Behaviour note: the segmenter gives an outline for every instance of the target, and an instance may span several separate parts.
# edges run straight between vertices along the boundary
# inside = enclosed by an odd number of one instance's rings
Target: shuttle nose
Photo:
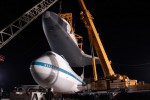
[[[48,11],[47,10],[44,14],[43,12],[43,18],[54,18],[52,19],[57,18],[58,20],[58,15],[57,17],[56,13]]]
[[[47,10],[44,14],[43,12],[42,19],[43,21],[48,23],[48,24],[52,26],[51,24],[55,24],[53,25],[57,24],[60,19],[56,13],[48,11]]]
[[[60,17],[55,13],[50,11],[45,11],[47,12],[43,13],[42,18],[42,23],[44,31],[46,27],[47,30],[55,31],[53,30],[57,31],[60,30],[67,31],[68,27],[67,29],[67,26],[70,26],[68,22],[64,19]]]
[[[49,11],[45,11],[47,12],[43,13],[42,17],[42,21],[43,29],[48,28],[46,29],[53,31],[51,30],[56,30],[60,27],[54,27],[57,26],[58,22],[58,16],[54,13]]]
[[[51,83],[52,85],[55,81],[57,77],[57,69],[56,71],[53,67],[55,66],[53,65],[52,64],[50,58],[50,56],[46,55],[45,55],[41,57],[31,63],[30,67],[30,71],[32,75],[32,76],[36,82],[42,86],[42,87],[47,88],[51,87]]]

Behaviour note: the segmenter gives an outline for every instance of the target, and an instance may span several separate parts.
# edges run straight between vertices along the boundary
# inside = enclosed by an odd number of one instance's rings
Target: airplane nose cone
[[[52,85],[55,81],[58,73],[57,72],[54,68],[53,70],[53,66],[52,64],[49,56],[45,55],[41,57],[31,63],[30,67],[30,71],[35,81],[40,85],[45,88],[47,88],[51,87],[51,83]]]
[[[51,76],[50,72],[51,74],[51,69],[42,67],[42,65],[45,65],[40,62],[33,62],[30,67],[30,70],[33,77],[35,81],[43,87],[45,88],[49,86],[49,82],[50,84],[53,79],[52,80]]]

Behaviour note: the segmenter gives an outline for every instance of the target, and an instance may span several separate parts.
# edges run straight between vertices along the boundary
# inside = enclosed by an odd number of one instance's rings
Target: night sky
[[[116,1],[108,0],[85,0],[87,8],[93,16],[95,25],[100,36],[104,47],[109,58],[112,62],[112,66],[115,72],[119,74],[123,74],[127,75],[130,79],[136,79],[139,81],[145,81],[146,83],[150,83],[150,34],[150,10],[149,12],[150,7],[150,3],[145,1],[129,0],[131,1],[123,0],[114,0]],[[33,79],[30,73],[29,69],[31,61],[35,59],[45,52],[51,50],[47,42],[42,29],[41,16],[40,16],[21,32],[0,50],[0,54],[5,55],[5,61],[0,63],[0,87],[8,88],[12,88],[15,86],[19,85],[36,84]],[[41,0],[0,0],[0,30],[9,24]],[[87,32],[82,21],[80,19],[80,9],[77,0],[62,0],[62,12],[73,12],[73,22],[75,29],[76,33],[83,36],[83,40],[84,44],[83,49],[86,53],[90,53],[89,42]],[[87,66],[85,72],[85,77],[92,77],[91,66]],[[59,2],[58,2],[52,6],[54,7],[49,8],[50,11],[59,12]],[[98,71],[99,77],[103,74],[99,65]]]

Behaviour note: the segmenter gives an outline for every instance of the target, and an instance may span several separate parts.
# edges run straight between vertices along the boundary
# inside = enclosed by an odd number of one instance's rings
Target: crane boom
[[[37,4],[29,10],[26,12],[21,16],[10,24],[4,28],[0,31],[0,48],[1,48],[5,45],[20,32],[25,28],[33,21],[45,11],[59,0],[43,0]]]
[[[115,74],[111,66],[110,61],[109,61],[105,51],[102,43],[98,33],[94,25],[91,14],[90,13],[87,9],[83,1],[84,0],[78,0],[82,11],[81,12],[82,20],[83,20],[88,31],[89,38],[93,44],[94,48],[95,49],[98,56],[100,60],[102,69],[104,73],[105,76],[108,77],[106,76],[111,76]]]
[[[115,90],[131,91],[146,90],[150,89],[150,84],[145,84],[144,86],[143,82],[136,82],[138,81],[134,79],[130,79],[128,76],[124,75],[116,74],[113,70],[111,66],[111,64],[107,56],[101,41],[98,33],[94,25],[91,14],[90,13],[87,9],[85,5],[83,0],[78,0],[82,11],[81,12],[81,17],[88,31],[89,38],[91,41],[91,42],[93,45],[100,60],[102,69],[104,74],[104,78],[102,79],[97,80],[91,83],[91,88],[90,90],[98,91],[101,90]]]

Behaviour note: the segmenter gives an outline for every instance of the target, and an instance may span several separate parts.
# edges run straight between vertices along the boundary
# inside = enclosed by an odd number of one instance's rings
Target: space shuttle
[[[33,61],[30,66],[30,71],[34,80],[36,81],[36,83],[47,89],[51,88],[53,92],[58,93],[75,93],[81,91],[86,90],[86,84],[84,81],[83,77],[78,75],[72,69],[72,67],[81,67],[85,66],[92,65],[92,56],[84,53],[78,46],[77,40],[76,39],[74,33],[72,33],[70,25],[65,19],[59,16],[55,13],[50,11],[47,11],[43,13],[42,20],[42,24],[44,32],[45,35],[51,49],[52,50],[45,53],[38,58]],[[98,57],[96,57],[96,63],[98,64],[100,63]]]
[[[52,51],[60,55],[63,55],[65,58],[69,63],[71,67],[81,67],[85,66],[92,65],[92,59],[91,61],[92,56],[84,53],[84,51],[79,48],[78,45],[76,38],[74,34],[71,30],[70,24],[63,18],[59,16],[55,13],[50,11],[47,11],[43,14],[42,19],[42,24],[44,32],[45,35]],[[97,64],[101,62],[99,60],[96,56],[96,60]]]

